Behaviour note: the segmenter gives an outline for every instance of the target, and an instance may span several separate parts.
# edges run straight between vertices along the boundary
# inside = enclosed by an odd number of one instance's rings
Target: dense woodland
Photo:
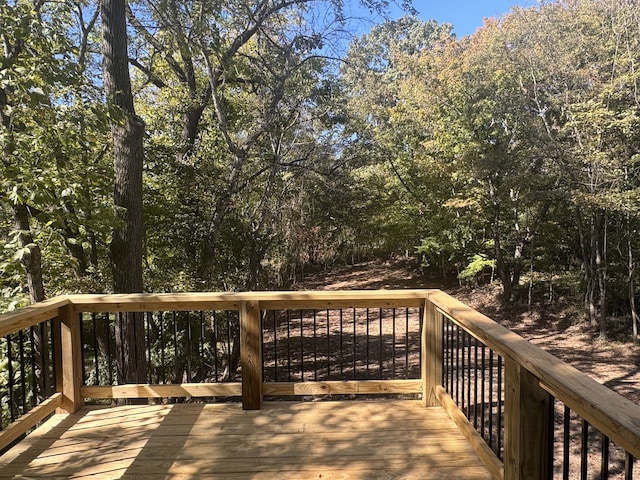
[[[375,22],[360,18],[347,0],[103,0],[102,5],[88,0],[0,0],[0,135],[2,179],[0,225],[2,309],[12,308],[62,292],[198,291],[294,288],[304,272],[334,264],[401,255],[418,256],[426,272],[470,284],[499,281],[505,300],[527,300],[528,294],[562,292],[573,297],[586,317],[606,335],[609,317],[627,317],[628,333],[636,336],[637,263],[640,255],[640,5],[636,0],[589,0],[543,1],[530,8],[516,8],[501,18],[489,19],[474,35],[456,39],[451,25],[419,20],[408,2],[404,18]],[[361,0],[373,18],[385,19],[385,0]]]

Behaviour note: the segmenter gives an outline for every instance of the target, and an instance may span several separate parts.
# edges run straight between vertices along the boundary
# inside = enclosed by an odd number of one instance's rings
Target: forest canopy
[[[118,292],[124,240],[139,239],[142,290],[154,292],[293,288],[304,272],[334,264],[401,255],[417,256],[424,268],[442,277],[455,277],[470,284],[496,279],[507,301],[537,284],[570,291],[588,320],[606,333],[609,315],[629,317],[629,330],[638,331],[635,304],[640,218],[640,6],[636,0],[549,0],[490,19],[475,34],[457,39],[451,25],[417,19],[410,2],[401,2],[408,15],[374,25],[350,16],[349,4],[339,0],[162,0],[133,0],[122,6],[127,28],[118,33],[125,43],[132,105],[110,88],[114,71],[103,58],[111,26],[103,21],[111,1],[0,0],[0,146],[2,182],[0,209],[0,284],[3,310],[61,292]],[[138,127],[144,144],[128,152],[141,156],[141,190],[133,195],[144,204],[140,228],[127,230],[134,208],[122,203],[119,188],[130,188],[115,158],[122,149],[112,140],[132,133]],[[362,0],[363,5],[384,18],[387,1]]]

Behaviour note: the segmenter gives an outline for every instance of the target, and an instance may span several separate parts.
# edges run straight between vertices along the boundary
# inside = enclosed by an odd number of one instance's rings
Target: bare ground
[[[560,298],[550,305],[543,302],[534,303],[530,310],[525,302],[515,302],[505,306],[498,301],[499,288],[493,284],[476,289],[461,288],[456,284],[442,285],[442,281],[429,279],[421,275],[415,260],[409,259],[391,261],[373,261],[335,269],[310,275],[297,288],[306,289],[335,290],[417,288],[440,288],[521,335],[527,339],[634,402],[640,405],[640,348],[627,341],[628,334],[612,319],[611,339],[605,341],[598,339],[599,332],[581,319],[575,308]]]

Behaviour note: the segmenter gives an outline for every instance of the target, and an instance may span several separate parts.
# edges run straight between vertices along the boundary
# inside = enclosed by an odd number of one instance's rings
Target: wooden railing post
[[[550,426],[550,395],[540,387],[538,379],[513,359],[505,358],[505,368],[504,473],[505,480],[550,480],[549,430]]]
[[[262,352],[261,317],[260,307],[258,301],[243,301],[241,304],[240,317],[240,349],[242,376],[242,401],[244,410],[261,410],[263,397],[262,390]]]
[[[434,304],[427,298],[424,307],[424,314],[423,318],[421,342],[422,354],[421,370],[422,388],[422,401],[425,406],[441,406],[436,394],[436,387],[442,386],[443,362],[443,316],[437,310]]]
[[[82,364],[81,325],[79,316],[72,304],[60,308],[58,318],[55,322],[54,356],[57,391],[63,393],[61,410],[65,413],[74,413],[84,406],[84,400],[81,396],[80,390],[83,380]]]

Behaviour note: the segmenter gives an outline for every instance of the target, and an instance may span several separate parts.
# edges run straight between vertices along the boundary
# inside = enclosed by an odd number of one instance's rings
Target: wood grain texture
[[[263,383],[263,391],[264,395],[282,396],[301,395],[364,394],[370,395],[377,394],[405,394],[420,393],[422,390],[422,380],[390,380],[386,381],[378,380],[364,380],[362,381],[330,381],[308,382],[275,382]]]
[[[442,384],[443,372],[443,318],[432,303],[426,302],[424,308],[424,312],[423,325],[421,339],[421,347],[423,354],[423,360],[421,366],[421,375],[423,382],[423,390],[422,395],[423,405],[431,407],[441,405],[436,394],[436,388]]]
[[[228,383],[189,383],[172,385],[131,384],[112,386],[82,386],[80,392],[83,398],[99,399],[132,398],[153,398],[176,397],[193,397],[242,396],[242,387],[240,382],[230,382]]]
[[[441,291],[432,291],[427,294],[429,301],[433,302],[440,311],[475,337],[505,358],[513,360],[535,376],[539,380],[542,387],[604,434],[610,437],[612,441],[633,454],[636,458],[640,458],[640,406],[625,398],[511,331]]]
[[[262,410],[243,411],[240,404],[191,404],[114,407],[110,408],[86,407],[76,414],[57,417],[35,434],[28,449],[10,451],[0,458],[0,478],[109,478],[142,479],[151,478],[274,479],[419,479],[486,480],[492,478],[442,408],[424,408],[420,401],[347,401],[343,402],[295,402],[265,403]]]
[[[244,410],[256,410],[261,408],[263,399],[262,388],[262,333],[260,305],[257,301],[246,301],[242,302],[240,314],[240,350],[242,381],[242,401]]]
[[[429,290],[354,290],[352,291],[293,291],[271,292],[213,292],[162,294],[70,295],[65,297],[81,311],[90,312],[207,310],[240,310],[243,301],[258,301],[264,310],[293,309],[331,309],[364,307],[377,308],[408,307],[423,307],[426,294]]]
[[[172,385],[146,384],[132,384],[112,386],[84,386],[80,387],[80,393],[83,398],[98,399],[136,398],[190,397],[194,398],[224,396],[229,397],[242,395],[242,382],[230,382],[228,383],[189,383]],[[422,392],[422,380],[392,380],[388,381],[368,380],[358,381],[293,382],[267,382],[262,385],[263,395],[278,396],[351,394],[359,395],[390,394],[413,394]]]
[[[504,468],[502,463],[469,421],[443,387],[436,387],[435,393],[440,403],[471,445],[475,452],[489,471],[493,480],[501,480],[508,478],[505,474]]]
[[[0,432],[0,450],[5,448],[26,432],[55,412],[58,407],[62,404],[62,393],[56,393],[44,401],[39,405],[35,407],[12,423],[4,430]]]
[[[61,408],[68,413],[74,413],[82,407],[84,403],[84,399],[80,393],[80,388],[83,382],[81,328],[79,316],[72,305],[66,305],[60,309],[60,321],[59,325],[60,329],[59,335],[61,347],[60,352],[61,357],[59,362],[62,369],[62,385],[57,388],[63,393]]]
[[[44,321],[54,318],[58,315],[59,308],[69,304],[70,300],[66,297],[56,297],[20,309],[14,312],[7,313],[0,315],[0,338],[18,331],[38,324]]]
[[[512,480],[550,480],[549,461],[553,462],[549,454],[550,395],[540,387],[537,379],[530,373],[514,361],[507,358],[505,365],[505,389],[504,462],[505,478]]]

